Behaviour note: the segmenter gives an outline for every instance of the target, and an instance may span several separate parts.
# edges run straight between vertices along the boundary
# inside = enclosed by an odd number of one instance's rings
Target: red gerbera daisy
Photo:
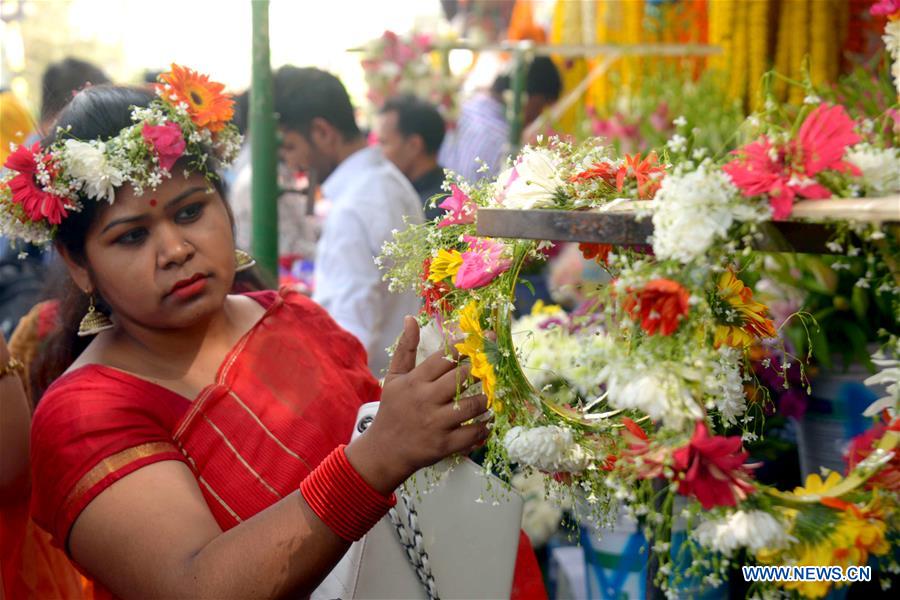
[[[38,160],[46,171],[52,171],[52,166],[48,157],[40,157],[40,143],[35,143],[30,149],[24,145],[17,148],[7,159],[3,166],[19,174],[7,181],[14,202],[21,205],[29,220],[36,222],[44,219],[52,225],[57,225],[67,216],[65,199],[56,195],[44,191],[36,178],[38,171]]]

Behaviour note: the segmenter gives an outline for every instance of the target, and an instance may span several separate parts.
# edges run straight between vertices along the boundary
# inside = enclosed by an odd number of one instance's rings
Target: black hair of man
[[[380,110],[380,114],[395,112],[397,116],[397,128],[402,136],[419,135],[423,140],[425,152],[432,157],[436,155],[444,139],[446,128],[445,121],[434,105],[427,101],[412,95],[404,95],[389,99]]]
[[[325,120],[341,133],[345,141],[357,139],[361,134],[356,122],[353,108],[346,90],[340,80],[332,74],[313,67],[300,68],[292,66],[282,66],[274,75],[274,105],[279,125],[308,137],[313,119],[320,118]]]
[[[552,59],[546,56],[536,56],[531,63],[528,70],[526,78],[526,93],[533,95],[542,95],[548,99],[554,101],[558,99],[560,95],[562,87],[561,77],[557,68]]]
[[[91,63],[71,57],[58,62],[50,64],[45,71],[42,78],[42,94],[40,115],[41,121],[48,121],[56,117],[72,98],[74,93],[89,85],[96,85],[110,83],[109,79],[101,69]]]

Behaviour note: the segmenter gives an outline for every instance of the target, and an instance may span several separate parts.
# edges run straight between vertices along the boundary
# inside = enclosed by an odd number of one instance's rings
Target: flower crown
[[[147,107],[132,107],[131,116],[133,123],[108,140],[77,140],[69,134],[71,128],[57,128],[57,140],[48,148],[42,149],[39,143],[15,148],[4,165],[10,172],[0,179],[0,233],[10,239],[44,245],[52,240],[60,223],[71,213],[81,211],[85,199],[114,202],[115,189],[129,182],[138,196],[146,189],[154,189],[170,176],[175,163],[182,158],[189,158],[189,170],[201,173],[210,181],[218,178],[213,167],[229,165],[236,157],[243,139],[231,121],[233,113],[233,99],[223,92],[224,86],[190,69],[173,64],[170,72],[161,74],[155,89],[157,96]],[[210,152],[217,162],[214,166],[210,160]]]

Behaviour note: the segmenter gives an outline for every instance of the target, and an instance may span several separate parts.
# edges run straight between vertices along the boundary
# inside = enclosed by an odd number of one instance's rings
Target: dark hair
[[[83,140],[107,140],[118,135],[122,129],[131,125],[132,107],[146,107],[157,96],[147,89],[108,85],[100,85],[87,88],[78,93],[59,115],[57,126],[67,130],[63,136]],[[89,305],[89,297],[75,285],[64,268],[59,268],[48,284],[49,297],[59,300],[58,328],[49,338],[32,366],[30,377],[34,400],[38,399],[51,383],[68,368],[86,347],[91,338],[77,337],[78,326]],[[108,204],[82,198],[82,210],[69,213],[56,229],[55,246],[65,250],[74,261],[84,265],[86,236],[90,226]],[[233,216],[224,196],[220,181],[212,182],[222,198],[233,227]],[[57,140],[56,129],[40,142],[45,149]],[[100,310],[108,313],[109,307],[95,291],[95,303]],[[189,165],[183,157],[173,168],[176,173]]]
[[[396,111],[397,117],[397,128],[404,137],[419,135],[423,140],[426,153],[432,156],[436,155],[443,141],[446,127],[445,122],[434,105],[413,95],[405,95],[390,99],[386,102],[379,112],[383,114]]]
[[[562,84],[559,72],[555,64],[551,58],[544,56],[538,56],[534,58],[529,67],[526,78],[526,92],[529,94],[540,94],[554,101],[559,98],[562,88]]]
[[[42,76],[42,95],[40,117],[42,121],[50,120],[57,116],[72,99],[74,93],[79,91],[89,84],[94,85],[106,84],[111,82],[102,70],[90,63],[76,58],[69,57],[61,61],[49,65]]]
[[[278,115],[279,124],[308,137],[313,118],[322,118],[336,128],[347,141],[358,138],[361,134],[356,122],[353,108],[346,90],[338,78],[331,74],[316,68],[300,68],[292,66],[282,66],[274,75],[274,107]]]

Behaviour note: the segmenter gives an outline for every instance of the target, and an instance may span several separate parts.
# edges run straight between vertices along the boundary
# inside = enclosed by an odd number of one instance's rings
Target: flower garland
[[[757,260],[748,247],[762,235],[762,221],[790,216],[795,198],[843,195],[854,185],[858,194],[900,191],[880,169],[896,160],[895,152],[860,145],[861,139],[842,106],[820,104],[803,109],[793,123],[784,124],[774,110],[751,117],[748,127],[760,136],[732,156],[717,160],[677,132],[663,152],[620,156],[594,139],[577,146],[554,138],[526,147],[497,179],[470,184],[449,172],[443,217],[397,234],[381,257],[391,289],[414,289],[426,300],[420,322],[436,325],[470,362],[494,413],[494,429],[487,446],[486,468],[512,474],[512,466],[545,474],[548,486],[572,497],[600,524],[612,522],[620,506],[640,521],[660,560],[659,586],[670,587],[689,577],[703,577],[710,585],[722,580],[732,554],[745,548],[759,564],[863,564],[870,555],[892,564],[884,536],[896,534],[897,498],[891,471],[900,435],[900,423],[895,416],[856,446],[845,478],[833,473],[825,491],[813,480],[792,492],[780,492],[757,482],[742,443],[757,439],[769,400],[745,390],[758,389],[750,352],[760,342],[775,340],[779,328],[743,273]],[[585,256],[598,260],[614,278],[573,315],[539,304],[533,314],[514,320],[511,302],[520,269],[528,262],[543,261],[549,242],[479,238],[474,227],[481,208],[582,210],[590,207],[608,211],[627,201],[653,219],[652,254],[641,248],[583,244]],[[684,572],[675,572],[666,540],[676,515],[695,531],[681,550],[697,557]],[[895,243],[878,230],[860,230],[866,245]],[[672,514],[675,495],[689,500],[679,515]],[[817,594],[820,588],[795,586],[801,594]],[[783,378],[792,358],[782,349]],[[881,403],[896,412],[896,397]]]
[[[114,202],[116,189],[128,182],[139,196],[147,189],[154,189],[171,175],[176,162],[183,158],[189,159],[188,168],[212,179],[216,178],[215,168],[229,163],[236,157],[241,145],[241,137],[231,122],[233,101],[223,92],[224,86],[187,68],[173,64],[171,72],[162,74],[156,87],[157,97],[145,108],[133,107],[131,113],[132,125],[121,130],[117,136],[107,140],[79,140],[72,137],[67,129],[57,129],[57,140],[49,148],[20,146],[11,153],[4,165],[10,171],[0,182],[0,233],[9,238],[36,244],[48,244],[53,237],[57,228],[70,213],[81,211],[86,200]]]

